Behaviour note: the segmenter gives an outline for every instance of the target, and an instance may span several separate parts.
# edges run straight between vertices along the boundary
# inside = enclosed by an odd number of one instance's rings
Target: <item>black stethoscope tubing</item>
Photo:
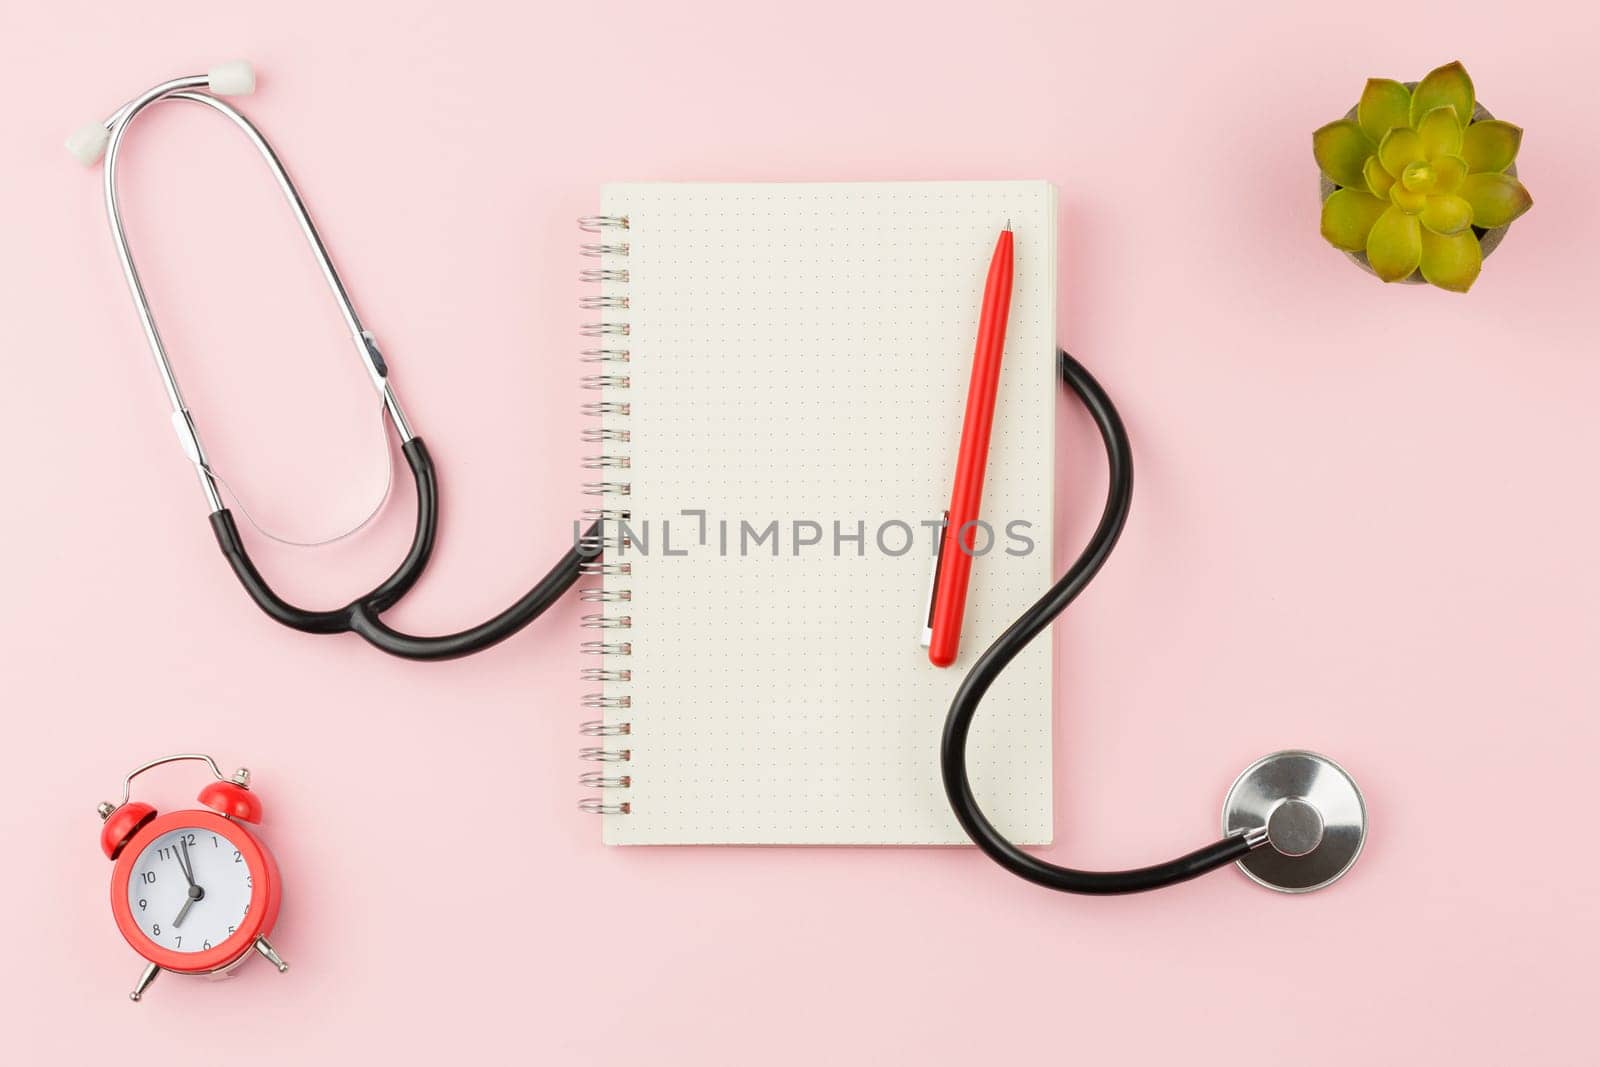
[[[1057,353],[1063,382],[1083,404],[1100,432],[1107,456],[1109,477],[1106,504],[1095,532],[1063,577],[1036,603],[999,636],[963,679],[947,715],[941,743],[941,770],[947,798],[962,828],[991,859],[1017,876],[1047,888],[1080,894],[1109,895],[1147,891],[1182,882],[1239,860],[1253,849],[1241,833],[1169,861],[1137,869],[1109,872],[1084,871],[1051,864],[1026,852],[1004,837],[985,816],[972,791],[966,765],[966,750],[971,724],[986,693],[1007,665],[1072,603],[1101,569],[1119,539],[1131,506],[1133,474],[1130,444],[1123,423],[1108,395],[1084,367],[1064,350]]]
[[[419,579],[433,552],[437,528],[438,482],[431,458],[421,437],[412,437],[401,448],[415,481],[417,500],[416,523],[411,548],[393,573],[370,592],[335,610],[306,610],[289,603],[273,590],[250,559],[230,509],[220,508],[209,517],[220,548],[245,590],[270,618],[290,628],[312,634],[355,633],[380,650],[404,659],[431,661],[459,658],[484,650],[514,635],[550,608],[579,579],[584,564],[599,557],[601,550],[601,525],[597,520],[534,587],[501,613],[473,627],[447,635],[421,636],[404,633],[386,624],[380,616],[402,598]]]

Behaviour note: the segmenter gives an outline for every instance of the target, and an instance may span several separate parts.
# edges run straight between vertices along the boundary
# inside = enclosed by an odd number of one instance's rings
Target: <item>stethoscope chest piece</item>
[[[1310,751],[1288,750],[1266,755],[1247,768],[1232,785],[1223,804],[1223,831],[1228,834],[1265,835],[1267,847],[1256,848],[1237,863],[1249,878],[1268,888],[1287,893],[1307,892],[1325,887],[1340,878],[1359,857],[1366,835],[1366,811],[1361,793],[1348,773],[1334,761]]]

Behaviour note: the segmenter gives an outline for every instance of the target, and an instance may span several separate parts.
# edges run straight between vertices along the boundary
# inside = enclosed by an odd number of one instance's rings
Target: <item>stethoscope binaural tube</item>
[[[422,439],[414,435],[389,378],[388,369],[372,335],[363,326],[301,197],[272,148],[252,122],[218,96],[248,94],[255,89],[254,69],[244,62],[222,64],[204,75],[193,75],[158,84],[124,105],[102,122],[92,123],[73,134],[66,146],[82,163],[92,164],[104,156],[103,188],[109,226],[128,288],[170,403],[172,424],[184,453],[196,469],[210,512],[210,523],[221,550],[249,595],[269,617],[290,628],[313,634],[355,633],[384,652],[415,660],[443,660],[472,654],[510,637],[540,615],[576,582],[585,565],[601,555],[601,527],[597,521],[536,585],[504,611],[481,624],[450,635],[413,636],[388,627],[380,617],[418,581],[431,555],[437,530],[438,486],[433,464]],[[170,99],[198,103],[229,119],[252,143],[277,182],[331,292],[363,366],[382,401],[386,419],[395,431],[417,488],[417,520],[411,547],[394,572],[374,589],[338,610],[303,610],[276,594],[250,559],[231,511],[225,505],[190,409],[186,405],[143,288],[123,226],[116,182],[118,155],[128,127],[148,106]]]

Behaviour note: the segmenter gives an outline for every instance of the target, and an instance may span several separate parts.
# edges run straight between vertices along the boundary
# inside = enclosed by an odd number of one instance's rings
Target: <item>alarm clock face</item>
[[[244,926],[252,908],[256,885],[247,856],[219,827],[181,826],[159,834],[143,846],[133,861],[127,885],[128,912],[140,933],[160,948],[182,954],[208,952],[222,945]]]

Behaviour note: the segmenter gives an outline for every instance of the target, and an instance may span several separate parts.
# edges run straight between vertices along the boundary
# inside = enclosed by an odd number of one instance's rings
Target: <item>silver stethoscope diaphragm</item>
[[[1222,824],[1224,833],[1266,834],[1267,847],[1256,848],[1236,863],[1249,878],[1268,888],[1285,893],[1301,893],[1323,888],[1340,878],[1356,861],[1366,837],[1366,811],[1363,797],[1350,775],[1331,759],[1309,751],[1285,750],[1262,757],[1245,770],[1232,785],[1224,802]]]

